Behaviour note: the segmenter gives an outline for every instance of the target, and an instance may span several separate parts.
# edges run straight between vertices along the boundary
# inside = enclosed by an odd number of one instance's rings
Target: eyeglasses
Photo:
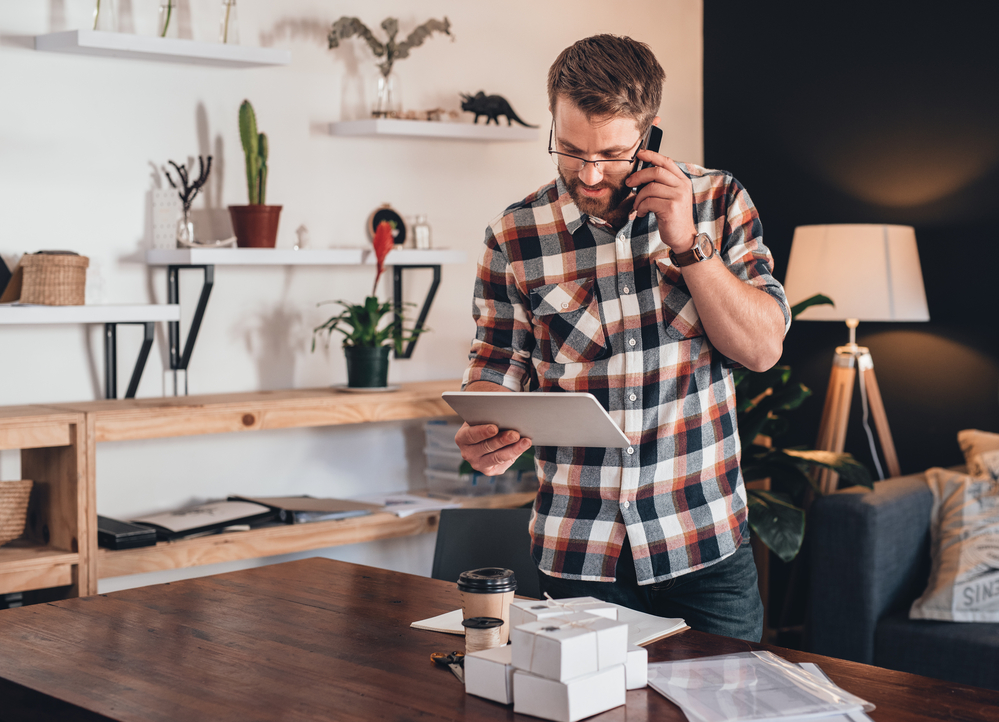
[[[554,150],[554,121],[553,119],[549,140],[548,153],[555,164],[560,170],[571,173],[579,173],[589,164],[606,176],[612,177],[629,175],[637,159],[637,153],[641,148],[636,148],[635,153],[631,158],[624,158],[589,160],[576,156]],[[638,142],[640,147],[641,141],[641,136]]]

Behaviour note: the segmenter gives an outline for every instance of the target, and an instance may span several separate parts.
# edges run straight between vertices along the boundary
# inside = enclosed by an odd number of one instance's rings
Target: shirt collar
[[[555,203],[570,234],[574,234],[586,221],[588,217],[580,212],[578,208],[575,204],[561,176],[557,176],[555,181],[558,197]]]

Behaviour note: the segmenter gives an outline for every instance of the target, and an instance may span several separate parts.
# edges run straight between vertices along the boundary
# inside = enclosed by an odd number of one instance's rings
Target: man
[[[487,230],[475,288],[474,317],[478,327],[463,385],[469,391],[586,391],[594,394],[633,443],[628,449],[536,448],[540,487],[531,520],[532,550],[543,590],[555,598],[593,596],[666,617],[683,617],[692,628],[759,642],[762,632],[762,610],[749,540],[746,497],[741,471],[732,367],[766,370],[778,361],[791,316],[782,287],[771,275],[772,261],[756,211],[744,188],[729,174],[679,162],[639,147],[650,125],[657,124],[664,73],[648,46],[628,38],[602,35],[579,41],[561,54],[549,71],[548,90],[553,122],[549,151],[558,168],[558,178],[500,214]],[[465,459],[484,474],[501,474],[532,443],[512,431],[464,424],[455,437]],[[636,157],[652,166],[633,173]]]

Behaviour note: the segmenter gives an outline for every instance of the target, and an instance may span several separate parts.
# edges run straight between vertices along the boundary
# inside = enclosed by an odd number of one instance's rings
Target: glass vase
[[[94,0],[95,4],[93,15],[93,20],[92,29],[98,31],[113,32],[117,32],[117,18],[115,4],[114,0]]]
[[[159,10],[157,26],[157,37],[171,38],[175,39],[179,37],[178,29],[179,23],[177,15],[177,0],[159,0]]]
[[[414,248],[423,250],[431,248],[431,228],[427,221],[427,215],[421,214],[417,216],[416,221],[413,227],[414,243]]]
[[[184,209],[182,217],[177,221],[176,236],[178,247],[184,247],[188,246],[194,242],[194,238],[193,223],[190,217],[190,209]]]
[[[221,12],[219,42],[224,44],[239,45],[239,33],[236,0],[222,0],[221,5]]]
[[[401,112],[401,94],[398,76],[393,72],[386,75],[380,73],[377,77],[375,87],[375,97],[372,109],[372,116],[376,118],[384,118],[397,117]]]

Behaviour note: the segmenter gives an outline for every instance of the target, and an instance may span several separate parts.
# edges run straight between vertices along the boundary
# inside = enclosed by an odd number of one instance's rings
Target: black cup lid
[[[478,593],[501,593],[516,590],[517,586],[516,579],[513,571],[508,569],[495,567],[487,567],[478,569],[462,572],[458,580],[458,588],[463,591]]]
[[[462,625],[466,628],[473,629],[489,629],[499,627],[504,623],[502,619],[493,617],[474,617],[462,621]]]

